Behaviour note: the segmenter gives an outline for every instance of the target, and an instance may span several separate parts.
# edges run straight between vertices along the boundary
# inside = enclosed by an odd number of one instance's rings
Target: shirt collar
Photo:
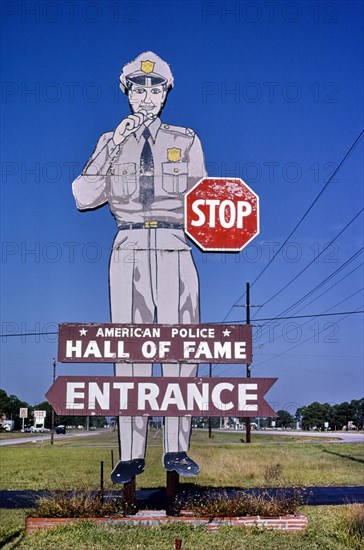
[[[157,133],[161,125],[161,121],[159,117],[156,117],[148,126],[153,142],[155,142]],[[145,124],[142,124],[133,134],[139,143],[143,132],[145,128]]]

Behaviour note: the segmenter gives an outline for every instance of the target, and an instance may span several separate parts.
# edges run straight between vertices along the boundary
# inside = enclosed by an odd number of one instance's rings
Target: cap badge
[[[179,148],[168,148],[167,151],[167,155],[168,161],[175,162],[177,162],[181,160],[181,149]]]
[[[147,60],[145,61],[141,61],[141,71],[145,73],[152,73],[154,70],[155,62],[154,62]]]

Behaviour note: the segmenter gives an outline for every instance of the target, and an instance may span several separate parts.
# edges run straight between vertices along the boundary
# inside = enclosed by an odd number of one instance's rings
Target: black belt
[[[144,229],[168,228],[169,229],[182,229],[184,228],[183,224],[176,223],[172,222],[160,221],[144,221],[146,222],[128,223],[123,223],[117,228],[120,230]]]

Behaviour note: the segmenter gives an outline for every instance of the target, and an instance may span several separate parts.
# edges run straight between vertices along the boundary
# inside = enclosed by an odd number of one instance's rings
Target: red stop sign
[[[203,178],[185,196],[185,225],[188,236],[204,251],[241,251],[253,238],[259,234],[259,198],[241,178]]]

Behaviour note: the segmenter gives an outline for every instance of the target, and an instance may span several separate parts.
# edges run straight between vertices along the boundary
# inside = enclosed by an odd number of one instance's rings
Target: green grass
[[[347,519],[351,514],[351,506],[321,507],[303,507],[301,511],[309,517],[309,527],[305,533],[290,533],[251,529],[223,527],[217,532],[209,532],[203,527],[194,527],[176,524],[159,527],[97,526],[91,523],[80,523],[76,525],[57,528],[24,536],[15,547],[21,550],[82,550],[87,549],[98,550],[118,548],[133,548],[133,550],[171,550],[174,546],[174,539],[182,538],[182,550],[220,550],[226,548],[230,550],[240,550],[244,549],[255,550],[323,550],[358,550],[363,547],[363,539],[350,533],[347,527]],[[0,516],[0,528],[4,519],[12,523],[13,528],[20,530],[24,525],[25,511],[13,511]],[[12,548],[12,545],[4,545],[5,550]]]
[[[254,434],[251,445],[241,443],[242,434],[230,433],[216,433],[213,439],[209,440],[206,432],[198,431],[193,434],[190,455],[197,461],[201,468],[201,472],[194,482],[201,486],[230,487],[299,486],[322,485],[361,485],[363,478],[363,444],[319,443],[299,443],[295,440],[285,445],[287,436],[269,436]],[[6,446],[1,449],[2,473],[2,488],[10,490],[25,489],[29,490],[86,487],[98,489],[100,473],[100,461],[104,461],[105,469],[105,487],[110,488],[109,474],[111,470],[111,449],[113,449],[115,462],[117,458],[117,432],[106,431],[101,433],[81,438],[69,438],[58,436],[53,447],[48,442],[25,443],[19,446]],[[138,488],[165,486],[165,471],[162,466],[162,450],[160,432],[156,437],[151,432],[148,443],[145,472],[138,477]],[[272,475],[269,470],[277,464],[276,475]],[[283,439],[285,443],[279,444],[274,443]]]
[[[335,507],[303,507],[301,511],[309,517],[309,528],[305,534],[294,534],[225,527],[213,534],[204,529],[180,525],[172,525],[155,528],[139,527],[103,527],[85,523],[26,536],[23,532],[26,510],[0,510],[0,547],[33,550],[67,550],[124,548],[170,550],[177,536],[183,540],[182,550],[229,549],[301,550],[305,549],[358,550],[362,545],[362,514],[359,520],[359,528],[349,521],[354,515],[352,507],[339,506]],[[195,480],[196,485],[255,487],[269,486],[352,485],[361,484],[363,479],[363,445],[328,443],[326,439],[314,444],[302,438],[303,445],[298,437],[253,434],[252,445],[242,444],[243,433],[215,433],[213,439],[209,440],[206,432],[196,431],[193,435],[190,455],[201,465],[201,473]],[[117,458],[117,433],[106,431],[83,438],[56,437],[54,447],[47,442],[25,442],[19,446],[10,446],[1,448],[2,474],[2,489],[74,489],[78,487],[98,488],[101,459],[105,464],[105,479],[109,480],[111,448]],[[150,432],[145,473],[138,477],[138,488],[165,486],[165,473],[161,463],[162,452],[161,435]],[[110,489],[111,485],[107,480],[105,487]]]

